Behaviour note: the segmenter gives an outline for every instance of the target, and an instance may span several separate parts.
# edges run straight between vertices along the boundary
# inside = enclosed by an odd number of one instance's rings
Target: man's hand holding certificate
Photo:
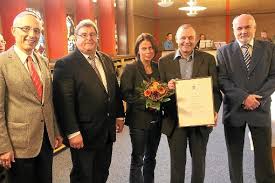
[[[177,104],[179,124],[180,127],[197,126],[202,126],[207,125],[215,126],[216,124],[215,122],[218,114],[215,115],[213,102],[212,81],[211,77],[207,77],[205,78],[201,78],[186,80],[176,80],[175,82],[176,88],[175,86],[176,94]]]

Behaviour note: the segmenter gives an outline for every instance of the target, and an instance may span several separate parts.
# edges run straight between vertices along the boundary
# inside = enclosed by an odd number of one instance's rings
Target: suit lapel
[[[200,68],[200,66],[203,62],[203,58],[201,57],[200,53],[195,50],[194,55],[194,61],[192,74],[192,78],[194,78],[198,77],[199,72]]]
[[[109,72],[105,62],[106,62],[102,55],[98,52],[96,52],[96,53],[99,58],[99,60],[101,63],[102,64],[106,79],[106,81],[108,92],[106,90],[104,86],[102,81],[98,78],[101,85],[104,89],[105,92],[107,93],[111,91],[110,88],[110,83],[107,81],[111,81],[109,80],[110,74],[110,72]]]
[[[141,60],[137,60],[136,63],[138,69],[136,70],[141,73],[139,74],[142,76],[143,80],[149,81],[150,80],[148,76],[147,78],[147,75],[142,62]]]
[[[23,80],[25,84],[28,91],[29,90],[38,100],[38,95],[34,86],[31,78],[29,73],[23,64],[20,59],[17,55],[12,47],[9,52],[8,57],[12,61],[16,72],[18,72],[18,79],[19,77],[22,82]]]
[[[244,58],[240,47],[237,41],[235,41],[233,45],[232,52],[232,59],[233,57],[232,61],[236,63],[233,65],[237,65],[240,66],[245,73],[247,73],[247,68],[244,62]]]
[[[256,39],[253,46],[253,50],[252,54],[250,67],[249,74],[251,74],[251,73],[255,68],[257,64],[258,64],[261,59],[261,58],[263,55],[263,51],[259,45],[259,43]]]
[[[49,89],[50,89],[48,85],[48,82],[52,82],[47,80],[51,77],[47,77],[48,73],[47,66],[45,62],[45,61],[42,60],[40,56],[35,53],[34,54],[34,55],[39,65],[41,74],[41,78],[43,85],[43,91],[44,101],[48,98],[49,94]],[[36,95],[37,97],[38,99],[38,95]]]
[[[179,59],[175,59],[174,61],[174,59],[176,52],[169,57],[166,59],[169,59],[169,67],[171,67],[171,69],[168,69],[172,71],[173,71],[174,75],[174,77],[172,78],[177,79],[181,79],[181,75],[180,68]]]
[[[83,68],[83,69],[80,70],[86,70],[87,72],[88,73],[92,75],[92,78],[91,78],[93,81],[98,83],[102,89],[106,92],[106,90],[101,80],[96,73],[90,64],[86,59],[82,53],[81,53],[77,48],[75,52],[74,52],[77,62],[81,64],[79,66]],[[99,59],[101,59],[100,57]]]

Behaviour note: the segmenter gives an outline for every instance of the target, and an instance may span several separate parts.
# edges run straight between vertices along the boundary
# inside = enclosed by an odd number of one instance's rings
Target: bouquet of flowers
[[[173,93],[174,95],[174,90],[170,90],[167,85],[167,83],[162,83],[158,81],[156,81],[153,77],[150,81],[146,81],[144,80],[140,87],[138,89],[142,98],[146,100],[146,108],[149,108],[154,109],[158,111],[160,110],[160,105],[165,102],[170,101],[169,95],[170,97]]]

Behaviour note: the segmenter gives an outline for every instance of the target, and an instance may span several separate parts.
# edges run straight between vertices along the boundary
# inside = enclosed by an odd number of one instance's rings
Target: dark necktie
[[[249,52],[249,46],[250,45],[246,44],[242,46],[242,50],[244,59],[244,62],[248,71],[249,71],[249,69],[251,62],[251,56]]]
[[[27,59],[27,64],[30,75],[34,86],[38,95],[40,102],[42,102],[43,90],[43,86],[39,76],[35,68],[32,57],[30,56],[28,56]]]

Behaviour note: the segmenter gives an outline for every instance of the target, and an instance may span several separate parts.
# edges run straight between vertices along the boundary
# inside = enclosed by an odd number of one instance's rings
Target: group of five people
[[[144,80],[150,81],[151,77],[166,83],[171,90],[175,89],[175,79],[188,79],[212,76],[215,115],[215,123],[222,99],[223,92],[223,114],[224,129],[228,155],[230,177],[231,183],[243,183],[243,167],[242,163],[245,128],[248,125],[252,135],[255,151],[255,175],[257,183],[264,183],[270,180],[274,173],[271,156],[271,128],[270,95],[275,91],[275,46],[268,42],[255,40],[256,24],[253,16],[245,14],[236,17],[233,21],[233,28],[236,41],[225,46],[217,51],[218,68],[214,56],[194,49],[196,44],[196,31],[190,24],[181,25],[178,29],[176,35],[178,50],[160,58],[158,65],[153,62],[157,52],[157,46],[152,35],[145,32],[138,36],[135,46],[136,61],[126,66],[122,75],[119,87],[114,66],[110,57],[97,50],[98,38],[99,33],[95,23],[88,19],[80,21],[75,30],[76,42],[76,50],[56,62],[53,77],[53,86],[48,68],[47,60],[39,55],[34,50],[39,38],[42,27],[38,17],[31,12],[25,11],[15,17],[12,28],[12,33],[15,38],[15,45],[0,55],[0,165],[8,170],[9,183],[52,183],[52,171],[53,149],[60,146],[62,142],[70,148],[73,167],[70,176],[70,183],[103,183],[107,181],[111,160],[113,143],[116,139],[116,133],[122,132],[124,125],[124,119],[129,128],[132,148],[129,183],[154,183],[154,171],[156,164],[156,156],[161,134],[166,133],[170,150],[171,166],[171,183],[183,183],[185,179],[186,152],[188,143],[192,159],[192,183],[203,183],[205,175],[205,161],[208,139],[213,127],[209,126],[186,127],[181,129],[178,125],[176,96],[171,96],[171,100],[162,106],[163,112],[145,108],[145,100],[141,98],[137,89]],[[125,117],[122,100],[128,104]]]

